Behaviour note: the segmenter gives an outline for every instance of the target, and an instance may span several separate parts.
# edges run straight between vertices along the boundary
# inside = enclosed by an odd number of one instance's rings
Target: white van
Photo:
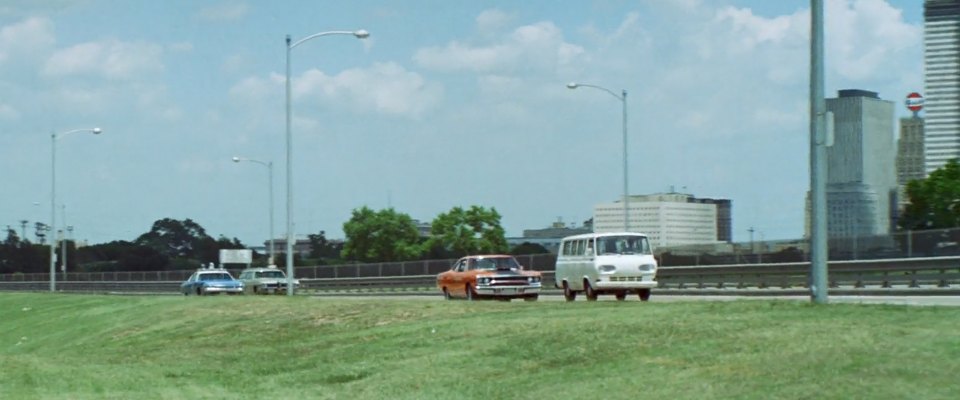
[[[652,289],[657,286],[656,275],[658,266],[650,245],[647,236],[639,233],[621,232],[619,233],[596,233],[571,236],[562,239],[555,267],[555,287],[563,289],[565,300],[574,301],[578,292],[584,292],[588,300],[596,300],[598,295],[604,293],[613,293],[618,300],[624,300],[629,292],[636,292],[642,301],[648,301]]]

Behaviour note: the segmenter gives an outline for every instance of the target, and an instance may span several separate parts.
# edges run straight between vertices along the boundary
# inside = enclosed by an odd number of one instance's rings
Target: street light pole
[[[49,255],[50,281],[50,291],[55,293],[56,287],[56,248],[57,244],[56,231],[56,141],[66,135],[78,132],[90,132],[94,134],[99,134],[103,131],[99,128],[88,128],[84,129],[77,129],[58,134],[54,131],[51,135],[51,223],[49,229],[51,241]]]
[[[293,248],[294,235],[292,215],[293,204],[292,185],[292,141],[291,122],[292,118],[291,103],[291,53],[292,49],[304,42],[318,37],[332,35],[352,35],[359,39],[364,39],[370,36],[368,31],[362,29],[354,31],[331,31],[316,33],[303,38],[295,42],[291,42],[291,37],[288,33],[285,40],[286,45],[285,103],[286,147],[286,254],[286,261],[287,295],[291,297],[294,293]]]
[[[270,248],[269,253],[269,258],[268,265],[274,265],[275,256],[274,233],[274,209],[273,178],[273,161],[265,162],[253,159],[237,157],[231,159],[235,162],[246,161],[256,163],[264,166],[268,168],[269,204],[269,244]]]
[[[824,49],[823,0],[811,0],[811,47],[810,90],[810,135],[811,231],[810,241],[811,255],[810,265],[811,269],[810,297],[813,303],[824,304],[828,303],[827,263],[828,259],[826,183],[827,179],[826,152],[826,128],[825,120],[827,116],[824,94]]]
[[[568,89],[576,89],[580,87],[588,87],[597,89],[606,92],[617,99],[622,102],[622,138],[623,160],[623,198],[624,208],[623,217],[624,231],[630,231],[629,216],[629,199],[628,176],[628,146],[627,123],[627,90],[622,88],[621,95],[618,95],[614,92],[606,88],[599,86],[580,83],[572,82],[567,84]]]

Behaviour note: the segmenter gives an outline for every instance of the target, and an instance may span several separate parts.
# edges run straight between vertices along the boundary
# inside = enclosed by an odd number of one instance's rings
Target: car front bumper
[[[202,290],[203,294],[217,294],[221,293],[234,294],[243,294],[243,288],[241,287],[227,288],[229,287],[204,287]]]
[[[658,287],[655,275],[622,276],[616,275],[601,275],[596,282],[592,283],[596,290],[614,290],[649,289]]]
[[[537,285],[513,286],[494,286],[478,285],[475,290],[477,295],[488,297],[523,297],[540,295],[541,287],[538,283]]]

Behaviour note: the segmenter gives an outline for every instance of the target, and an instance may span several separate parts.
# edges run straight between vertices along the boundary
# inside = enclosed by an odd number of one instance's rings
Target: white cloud
[[[283,86],[284,82],[284,77],[277,74],[274,74],[266,79],[258,77],[249,77],[245,78],[230,88],[229,93],[231,97],[243,100],[252,100],[257,101],[268,96],[272,93],[279,93]]]
[[[223,3],[213,6],[204,8],[197,12],[195,17],[201,20],[208,21],[236,21],[241,19],[247,15],[250,7],[244,3]]]
[[[827,62],[834,65],[837,73],[842,77],[854,80],[881,79],[909,59],[905,56],[905,52],[922,42],[922,27],[910,25],[904,22],[901,11],[890,6],[885,0],[835,0],[828,2],[825,11],[825,27]]]
[[[104,41],[83,43],[55,52],[46,63],[43,69],[44,74],[51,76],[68,76],[77,75],[98,76],[109,79],[131,80],[164,70],[161,58],[163,52],[162,47],[157,44],[124,42],[114,39]]]
[[[366,69],[356,68],[343,71],[335,75],[329,75],[317,69],[312,69],[292,78],[291,96],[298,101],[313,101],[336,107],[346,104],[356,112],[363,113],[370,109],[382,114],[416,119],[437,105],[443,97],[442,87],[438,84],[429,82],[416,72],[408,71],[398,64],[391,62],[386,63],[377,63]],[[264,98],[282,95],[285,78],[278,74],[273,74],[266,78],[256,77],[247,77],[230,88],[230,96],[257,106],[262,104]]]
[[[329,76],[318,70],[311,70],[294,80],[292,91],[294,96],[300,98],[318,98],[325,102],[350,102],[360,109],[372,108],[383,114],[416,118],[435,106],[442,99],[442,90],[439,85],[428,82],[417,73],[408,71],[398,64],[390,63],[377,63],[367,69],[348,69],[334,76]]]
[[[11,25],[0,27],[0,63],[4,63],[7,60],[26,54],[36,53],[54,45],[55,41],[52,22],[48,18],[33,17]]]
[[[551,22],[541,22],[522,26],[488,44],[474,46],[458,41],[453,41],[444,47],[429,47],[418,50],[414,56],[414,60],[423,67],[443,71],[469,71],[481,73],[503,73],[520,70],[553,71],[571,62],[585,51],[582,47],[565,41],[561,30]]]

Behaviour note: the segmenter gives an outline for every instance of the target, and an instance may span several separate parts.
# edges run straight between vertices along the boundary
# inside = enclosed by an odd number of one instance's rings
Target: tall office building
[[[895,163],[894,130],[894,103],[880,99],[875,91],[855,90],[840,90],[837,98],[826,99],[827,110],[834,113],[834,144],[827,148],[827,222],[828,236],[833,238],[861,236],[884,235],[890,232],[896,211],[896,194],[897,184]]]
[[[658,247],[693,244],[709,244],[723,241],[728,242],[732,240],[732,202],[728,199],[697,198],[689,194],[677,193],[660,193],[647,195],[630,195],[630,211],[628,215],[631,230],[647,234],[654,246]],[[598,233],[623,231],[623,202],[619,200],[614,202],[597,204],[594,209],[593,230]]]
[[[900,125],[896,163],[898,190],[898,209],[901,210],[905,207],[909,200],[906,195],[905,188],[910,181],[924,179],[926,175],[924,157],[924,119],[916,116],[901,118]]]
[[[924,5],[924,54],[925,76],[925,169],[926,175],[944,165],[947,161],[960,157],[960,0],[925,0]]]

